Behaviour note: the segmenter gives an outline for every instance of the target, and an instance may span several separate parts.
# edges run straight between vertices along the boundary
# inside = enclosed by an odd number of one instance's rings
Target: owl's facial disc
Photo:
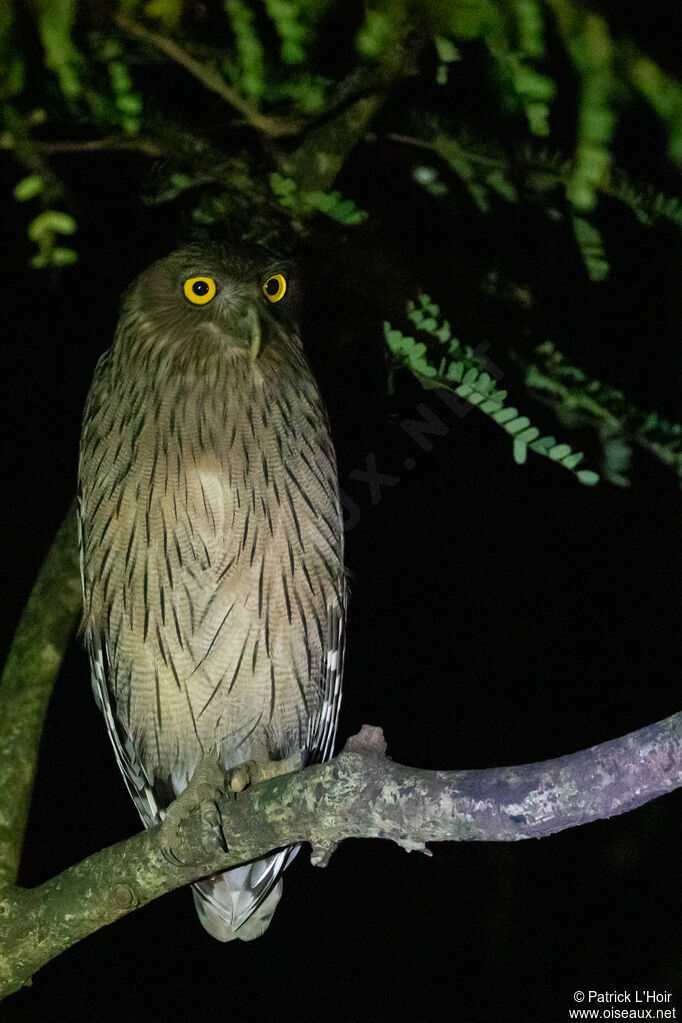
[[[201,274],[187,277],[183,284],[183,294],[189,304],[202,310],[211,305],[209,312],[214,314],[211,318],[200,322],[200,327],[223,335],[227,334],[232,342],[236,342],[238,347],[247,348],[251,357],[254,361],[260,352],[262,341],[262,327],[259,312],[253,303],[234,286],[221,287],[213,276]]]

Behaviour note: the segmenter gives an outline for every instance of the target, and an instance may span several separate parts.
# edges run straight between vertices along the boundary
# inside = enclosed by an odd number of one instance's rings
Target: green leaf
[[[518,409],[511,407],[507,407],[498,412],[493,414],[494,420],[500,424],[504,424],[514,419],[518,416]]]
[[[537,440],[529,444],[530,448],[540,454],[546,455],[551,447],[556,445],[556,439],[550,435],[545,437],[541,437]]]
[[[129,72],[127,67],[122,61],[111,61],[108,67],[112,86],[115,92],[124,94],[130,92],[132,88],[132,84]]]
[[[522,465],[526,463],[527,457],[527,444],[518,438],[515,438],[513,445],[513,454],[514,460],[517,464]]]
[[[552,79],[537,72],[527,65],[521,64],[515,69],[514,78],[514,86],[519,94],[533,101],[549,101],[555,97],[556,87]]]
[[[446,379],[449,381],[461,382],[464,369],[464,364],[460,361],[450,363],[447,370]]]
[[[259,98],[265,90],[265,75],[263,47],[254,25],[254,12],[241,0],[223,0],[224,9],[230,20],[234,34],[239,65],[238,84],[245,93],[255,99]]]
[[[55,247],[50,254],[51,263],[56,266],[60,266],[72,264],[76,262],[78,258],[78,255],[76,251],[69,248],[61,247]]]
[[[530,426],[515,436],[515,445],[517,442],[527,445],[538,437],[540,432],[536,427]]]
[[[573,219],[574,233],[581,252],[582,257],[590,279],[594,281],[603,281],[609,276],[609,264],[605,251],[603,240],[600,232],[590,221],[585,218],[575,215]]]
[[[42,176],[37,174],[32,174],[20,180],[15,186],[13,192],[15,199],[19,201],[25,201],[29,200],[42,192],[44,187],[44,180]]]
[[[584,456],[582,452],[578,452],[566,457],[562,459],[562,463],[566,468],[571,469],[575,469],[577,465],[581,462]]]
[[[435,377],[437,374],[436,368],[428,364],[425,360],[422,359],[411,362],[412,368],[417,371],[422,375],[431,378]]]
[[[516,186],[511,182],[503,171],[499,169],[495,169],[486,175],[486,184],[504,198],[510,202],[516,202],[518,198]]]
[[[508,433],[513,434],[520,433],[528,427],[530,426],[530,421],[526,416],[522,416],[508,423],[505,424],[505,429]]]
[[[28,236],[31,241],[37,241],[48,234],[55,232],[63,234],[73,234],[76,230],[77,225],[73,217],[63,212],[49,210],[42,213],[32,220],[28,226]]]
[[[80,56],[71,39],[71,34],[75,20],[76,6],[75,0],[42,0],[38,7],[38,21],[41,40],[45,54],[45,63],[58,77],[60,89],[67,100],[73,100],[81,94],[81,87],[76,68],[80,63]]]
[[[499,411],[503,406],[503,401],[494,398],[489,398],[481,404],[480,408],[484,413],[489,414]]]
[[[453,42],[449,39],[445,37],[436,35],[434,40],[439,60],[444,63],[451,63],[460,59],[460,55],[459,51]]]
[[[549,115],[550,111],[547,103],[543,102],[534,101],[525,103],[525,111],[530,129],[532,134],[541,137],[546,137],[550,134]]]
[[[567,455],[571,455],[571,449],[569,445],[565,444],[559,444],[549,450],[548,455],[551,460],[555,461],[559,461]]]
[[[144,8],[144,12],[145,16],[151,19],[159,19],[168,30],[173,31],[179,26],[182,16],[182,4],[181,0],[148,0]]]
[[[366,12],[365,21],[356,37],[356,46],[359,53],[366,57],[377,59],[381,57],[388,47],[393,37],[394,30],[393,21],[385,12],[369,9]]]
[[[285,177],[274,171],[269,178],[270,187],[275,195],[280,196],[292,195],[296,192],[297,188],[296,182],[291,178]]]
[[[386,322],[384,325],[386,339],[390,349],[396,354],[400,351],[404,341],[406,340],[401,331],[394,329],[387,329],[390,325]],[[414,339],[406,339],[410,341]]]
[[[30,264],[34,269],[41,269],[47,267],[50,263],[49,252],[40,252],[31,257]]]
[[[142,110],[142,102],[140,96],[132,92],[120,95],[116,99],[115,104],[117,109],[123,113],[129,115],[139,115]]]

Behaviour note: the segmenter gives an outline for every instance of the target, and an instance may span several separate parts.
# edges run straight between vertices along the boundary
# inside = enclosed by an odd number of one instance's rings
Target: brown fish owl
[[[336,463],[325,410],[301,346],[294,310],[296,283],[287,267],[251,249],[188,247],[156,262],[139,277],[125,297],[113,345],[98,362],[85,411],[80,450],[79,501],[85,639],[91,661],[93,688],[131,796],[146,827],[161,819],[168,804],[184,789],[201,757],[214,757],[226,770],[245,761],[282,760],[302,749],[307,761],[328,759],[332,752],[340,700],[346,591]],[[281,894],[280,874],[296,851],[287,849],[194,885],[195,903],[204,927],[220,940],[257,938],[266,929]]]

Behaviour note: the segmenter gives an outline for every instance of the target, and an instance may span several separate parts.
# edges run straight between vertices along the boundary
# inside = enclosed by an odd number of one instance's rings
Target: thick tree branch
[[[382,65],[373,78],[371,89],[365,94],[352,99],[349,103],[314,127],[307,131],[301,143],[290,155],[281,154],[280,161],[283,171],[293,177],[301,188],[326,190],[330,189],[349,156],[366,133],[372,121],[384,105],[393,88],[404,78],[416,74],[418,58],[428,41],[428,35],[417,31],[413,25],[406,25],[393,45],[384,56]]]
[[[58,532],[42,567],[17,628],[0,681],[0,887],[11,884],[16,880],[36,768],[39,742],[48,701],[68,642],[81,607],[81,597],[76,529],[75,505],[72,505]]]
[[[429,771],[401,766],[386,759],[380,730],[365,727],[334,760],[299,772],[273,778],[240,793],[217,794],[210,770],[201,770],[161,825],[97,853],[33,890],[7,889],[0,900],[0,997],[18,989],[42,965],[82,938],[162,894],[214,872],[259,857],[286,844],[309,841],[313,848],[313,861],[324,865],[340,840],[351,837],[391,839],[408,850],[426,851],[425,841],[509,841],[542,836],[630,810],[682,785],[682,713],[628,735],[556,760],[516,767],[465,771]]]

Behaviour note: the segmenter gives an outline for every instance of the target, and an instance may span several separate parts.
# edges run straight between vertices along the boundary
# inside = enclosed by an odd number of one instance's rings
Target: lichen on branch
[[[93,855],[31,891],[11,887],[0,894],[0,998],[20,988],[44,964],[81,939],[165,893],[213,873],[256,859],[292,843],[310,842],[314,863],[324,866],[339,843],[348,838],[380,838],[394,841],[406,850],[428,852],[426,842],[457,841],[512,841],[543,836],[628,811],[682,785],[682,713],[623,737],[548,762],[485,770],[433,771],[402,766],[386,758],[382,730],[365,726],[332,761],[285,775],[276,776],[243,791],[217,794],[201,769],[161,824]]]

